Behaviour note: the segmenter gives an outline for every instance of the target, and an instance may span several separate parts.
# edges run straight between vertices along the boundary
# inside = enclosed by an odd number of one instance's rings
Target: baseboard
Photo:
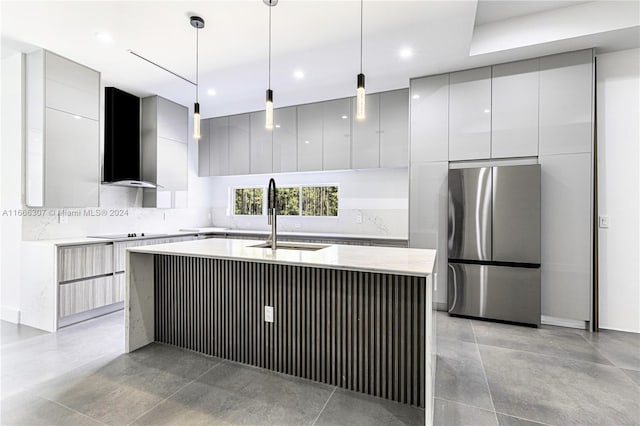
[[[607,330],[625,332],[639,334],[640,334],[640,330],[635,330],[620,328],[613,327],[607,326],[602,326],[601,324],[600,329],[603,330]]]
[[[6,306],[2,306],[0,309],[0,319],[4,321],[10,322],[16,324],[20,324],[20,311],[14,308]]]
[[[434,302],[433,304],[435,308],[435,310],[440,311],[447,311],[447,303],[443,302]]]
[[[541,318],[541,323],[545,325],[549,325],[556,326],[572,328],[587,330],[588,328],[588,321],[577,320],[561,318],[554,317],[542,315]]]

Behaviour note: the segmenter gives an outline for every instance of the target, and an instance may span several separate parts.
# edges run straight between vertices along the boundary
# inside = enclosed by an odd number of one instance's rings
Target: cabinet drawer
[[[124,274],[117,274],[114,276],[108,276],[65,284],[59,284],[59,307],[58,316],[61,318],[120,302],[124,300]]]
[[[58,281],[62,282],[108,274],[113,272],[113,244],[92,244],[88,245],[65,247],[60,248],[58,254]]]

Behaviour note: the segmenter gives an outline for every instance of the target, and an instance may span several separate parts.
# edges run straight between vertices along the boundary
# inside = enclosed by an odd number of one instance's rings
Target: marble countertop
[[[145,239],[156,239],[201,234],[214,234],[245,235],[260,235],[266,238],[271,231],[265,230],[248,230],[227,228],[207,227],[195,228],[183,228],[179,230],[164,232],[161,236],[151,231],[149,236],[129,238],[112,239],[89,237],[74,237],[54,239],[36,240],[31,240],[23,241],[24,243],[45,244],[56,246],[109,243],[124,241],[131,241]],[[402,238],[383,236],[356,234],[323,233],[307,232],[295,232],[279,231],[278,236],[290,236],[314,238],[322,239],[323,238],[336,238],[390,241],[406,241],[406,238]]]
[[[130,252],[141,253],[241,260],[265,263],[276,263],[305,266],[387,273],[415,276],[425,276],[432,273],[436,254],[436,250],[367,246],[339,245],[328,245],[324,248],[316,251],[281,249],[274,251],[268,248],[250,247],[260,243],[253,240],[206,239],[132,248],[126,249]],[[312,246],[321,244],[306,244]]]
[[[186,232],[181,230],[179,231],[175,231],[158,234],[150,232],[149,236],[139,237],[128,237],[115,239],[88,237],[73,237],[56,239],[34,240],[29,240],[23,241],[23,243],[38,244],[42,244],[58,246],[73,245],[110,243],[115,242],[140,240],[149,239],[158,239],[194,235],[198,232]]]
[[[407,237],[374,235],[364,234],[325,233],[323,232],[308,232],[286,231],[278,231],[278,236],[294,236],[316,238],[346,238],[353,239],[376,240],[384,240],[407,241]],[[264,235],[266,236],[270,234],[270,230],[263,229],[253,230],[226,228],[205,227],[203,228],[184,228],[180,231],[189,231],[199,233],[221,233],[237,235]]]

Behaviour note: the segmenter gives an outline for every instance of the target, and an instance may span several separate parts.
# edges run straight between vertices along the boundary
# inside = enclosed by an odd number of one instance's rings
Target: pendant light
[[[270,85],[271,81],[271,8],[277,5],[278,0],[262,0],[269,8],[269,22],[268,57],[268,88],[266,91],[266,102],[265,116],[266,118],[265,127],[268,131],[273,129],[273,92]]]
[[[360,19],[360,24],[361,29],[360,34],[360,72],[357,76],[356,104],[356,120],[363,120],[366,118],[365,111],[365,76],[362,71],[363,53],[363,0],[361,0]]]
[[[196,96],[196,100],[194,106],[194,119],[193,128],[194,132],[193,137],[198,140],[201,138],[200,123],[200,108],[198,100],[198,73],[199,45],[199,30],[204,27],[205,24],[203,19],[198,16],[190,16],[190,23],[196,30],[196,80],[195,84]]]

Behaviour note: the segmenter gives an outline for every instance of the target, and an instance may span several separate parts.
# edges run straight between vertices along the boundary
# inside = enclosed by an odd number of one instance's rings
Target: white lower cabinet
[[[540,162],[542,171],[541,190],[542,197],[541,232],[542,315],[573,320],[588,321],[590,317],[592,240],[591,233],[591,153],[540,156]]]
[[[123,274],[119,274],[117,281],[112,275],[91,279],[61,284],[59,286],[59,317],[63,318],[102,307],[118,303],[124,301],[124,285]]]
[[[445,308],[447,300],[447,255],[448,169],[448,162],[412,163],[410,167],[409,223],[409,248],[437,249],[437,257],[434,272],[434,300],[440,308]]]

